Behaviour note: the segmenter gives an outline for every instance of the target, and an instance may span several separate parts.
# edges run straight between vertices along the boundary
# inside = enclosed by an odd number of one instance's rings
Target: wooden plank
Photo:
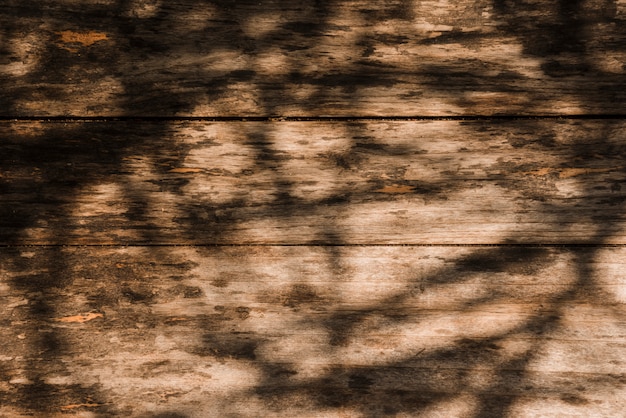
[[[626,72],[623,65],[626,55],[626,11],[622,2],[595,0],[580,2],[514,2],[483,0],[460,0],[455,2],[394,0],[374,3],[364,0],[219,1],[173,0],[168,2],[44,0],[35,8],[24,2],[4,1],[0,6],[0,88],[0,116],[72,115],[81,116],[151,115],[156,116],[381,115],[385,116],[529,114],[622,114],[626,97]]]
[[[624,276],[626,248],[371,247],[23,247],[0,250],[0,375],[0,413],[7,416],[64,414],[141,417],[150,416],[334,416],[431,415],[496,417],[520,414],[547,416],[556,411],[577,416],[619,416],[624,409],[626,385],[626,283]]]
[[[489,121],[228,122],[112,122],[74,123],[3,122],[0,126],[0,242],[4,244],[312,244],[500,244],[504,243],[559,244],[626,244],[624,224],[626,125],[620,120],[535,120]]]

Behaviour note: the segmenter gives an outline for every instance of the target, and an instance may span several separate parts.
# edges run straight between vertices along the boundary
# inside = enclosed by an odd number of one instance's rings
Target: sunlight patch
[[[258,13],[241,23],[241,28],[246,35],[253,38],[260,38],[280,29],[285,20],[279,13]]]
[[[130,17],[134,17],[142,19],[151,18],[157,14],[161,7],[161,0],[135,0],[130,2],[129,2],[127,11],[126,16]]]

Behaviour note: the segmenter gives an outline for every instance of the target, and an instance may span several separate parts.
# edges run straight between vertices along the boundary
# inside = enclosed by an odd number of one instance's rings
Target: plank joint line
[[[423,116],[419,115],[411,116],[212,116],[85,116],[0,116],[0,122],[125,122],[130,121],[163,122],[192,121],[205,122],[338,122],[383,121],[454,121],[527,120],[615,120],[626,119],[626,114],[576,114],[570,115],[563,114],[559,115],[469,115],[447,116]]]

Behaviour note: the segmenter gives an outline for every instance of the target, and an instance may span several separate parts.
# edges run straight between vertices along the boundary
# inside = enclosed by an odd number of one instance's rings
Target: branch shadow
[[[116,409],[102,385],[86,382],[61,385],[46,383],[54,373],[72,374],[63,360],[76,355],[71,346],[74,331],[52,326],[56,319],[70,316],[75,308],[66,292],[73,287],[75,274],[62,245],[75,245],[82,232],[72,219],[85,190],[113,182],[126,205],[120,213],[107,219],[133,226],[139,235],[109,229],[106,223],[90,222],[107,243],[159,244],[168,227],[182,234],[176,241],[209,244],[227,243],[242,209],[253,206],[244,194],[212,205],[186,196],[189,177],[174,170],[183,167],[193,148],[182,141],[170,140],[176,129],[167,121],[140,122],[131,120],[108,123],[45,124],[34,133],[7,132],[0,158],[0,193],[7,198],[0,203],[2,242],[17,248],[3,248],[3,267],[14,277],[9,284],[12,294],[26,294],[28,301],[17,317],[35,331],[26,335],[25,380],[9,389],[8,402],[27,412],[51,413],[72,405],[93,406],[101,416],[136,412]],[[515,327],[485,338],[456,338],[447,346],[412,354],[403,359],[372,365],[331,364],[317,377],[293,380],[297,374],[289,364],[260,358],[266,337],[225,333],[227,317],[245,320],[249,314],[242,305],[207,313],[200,330],[202,344],[188,347],[189,353],[213,361],[234,360],[259,370],[260,379],[252,391],[240,394],[258,397],[274,413],[293,403],[334,411],[350,410],[367,417],[425,413],[437,405],[464,399],[468,385],[476,396],[468,417],[509,416],[521,393],[552,393],[570,404],[585,404],[585,397],[558,380],[538,387],[528,366],[542,353],[545,342],[559,329],[566,307],[588,297],[580,293],[597,287],[591,267],[598,251],[592,247],[560,249],[574,258],[579,271],[569,287],[552,295],[539,312]],[[253,69],[202,74],[202,66],[184,56],[217,53],[204,38],[212,28],[187,33],[185,28],[173,30],[181,39],[149,43],[142,34],[152,31],[167,33],[187,15],[188,10],[158,3],[142,2],[119,1],[113,10],[98,5],[69,14],[82,17],[81,25],[114,32],[121,38],[118,50],[103,43],[79,57],[53,43],[39,51],[43,59],[23,79],[28,84],[74,76],[112,78],[126,99],[113,98],[123,116],[188,115],[201,103],[228,101],[229,87],[261,78]],[[513,273],[532,277],[550,262],[555,251],[542,247],[496,247],[478,249],[431,275],[407,278],[407,288],[362,308],[305,317],[304,326],[325,329],[329,340],[325,353],[331,360],[337,351],[348,348],[369,321],[397,327],[416,322],[416,309],[407,309],[416,293],[443,283],[462,284],[476,274]],[[494,1],[493,8],[502,22],[497,30],[521,41],[525,55],[540,59],[542,72],[551,77],[591,77],[600,90],[591,92],[588,78],[571,82],[595,98],[608,85],[624,85],[624,77],[596,71],[586,51],[588,21],[615,21],[615,2],[603,1],[600,15],[588,14],[582,1],[558,2],[553,13],[537,20],[528,18],[538,6],[533,3]],[[339,215],[358,199],[373,199],[370,192],[384,187],[389,180],[373,179],[366,189],[337,188],[331,196],[319,200],[298,198],[298,183],[280,168],[290,157],[274,147],[271,124],[247,131],[248,145],[255,150],[247,172],[267,174],[271,191],[264,200],[270,208],[246,212],[259,219],[292,220],[325,206],[336,208]],[[294,36],[288,48],[306,49],[334,28],[329,19],[341,1],[319,1],[298,10],[298,20],[280,23],[262,37],[252,38],[240,24],[254,20],[259,9],[246,2],[240,9],[225,1],[197,2],[194,7],[212,7],[214,21],[233,23],[227,35],[238,49],[259,58],[278,41]],[[396,77],[368,62],[354,68],[371,68],[366,72],[350,69],[312,78],[300,70],[300,58],[287,62],[289,83],[310,85],[315,90],[299,108],[315,116],[320,103],[335,101],[338,89],[345,108],[361,109],[362,92],[373,87],[394,87]],[[159,301],[152,279],[120,262],[119,272],[111,286],[86,291],[89,312],[124,311],[128,325],[137,321],[158,328],[160,318],[150,320],[153,306]],[[390,148],[373,140],[359,139],[344,152],[325,156],[339,173],[360,168],[369,155],[401,156],[408,150]],[[347,264],[338,245],[349,244],[335,220],[316,226],[310,244],[328,244],[326,265],[332,277],[342,277]],[[598,217],[595,230],[578,244],[601,245],[612,241],[615,227],[606,220],[622,218],[623,198],[606,189],[607,212]],[[284,312],[321,308],[327,301],[312,284],[293,284],[282,303]],[[486,91],[480,71],[455,72],[444,65],[423,68],[421,76],[435,77],[431,87],[450,82]],[[280,115],[282,98],[291,94],[286,88],[276,88],[271,81],[257,82],[254,100],[260,115]],[[412,1],[401,1],[361,11],[369,23],[415,19]],[[578,160],[616,153],[614,145],[604,142],[613,122],[607,122],[594,151],[583,145],[573,146],[561,163],[565,169]],[[116,66],[138,50],[147,69],[158,60],[158,76],[149,80],[125,77]],[[435,183],[404,183],[422,198],[443,199],[455,179],[451,176]],[[364,34],[353,42],[367,58],[378,44],[394,45],[406,41],[400,37]],[[545,203],[546,215],[569,225],[585,212],[562,203]],[[22,255],[24,242],[54,244],[36,266]],[[500,355],[504,341],[530,334],[534,342],[510,358]],[[171,196],[174,213],[163,226],[154,215],[155,205],[168,199],[153,199],[156,194]],[[606,375],[593,382],[575,382],[601,389],[624,385],[623,376]],[[8,13],[29,20],[46,18],[44,12],[11,5]],[[64,85],[48,84],[36,93],[48,102],[63,96]],[[7,113],[23,114],[22,97],[1,96]],[[182,284],[174,298],[193,299],[205,297],[201,290]],[[492,303],[496,291],[490,297],[471,299],[457,308],[462,312]],[[353,138],[366,138],[367,124],[349,123],[345,133]],[[471,372],[484,367],[494,372],[484,385],[475,385]],[[170,402],[160,416],[185,417],[185,404],[178,411]],[[148,258],[159,260],[168,256],[168,248],[150,247]],[[178,276],[193,273],[198,265],[179,260]],[[16,205],[22,195],[39,204],[43,212]],[[204,94],[184,83],[200,72]],[[467,35],[449,34],[425,42],[457,42]],[[24,29],[18,26],[3,29],[8,39],[18,39]],[[151,174],[140,180],[128,173],[142,165]],[[464,97],[453,102],[461,108],[476,109],[476,104]],[[623,183],[623,167],[611,173],[612,185]],[[509,85],[525,76],[512,73],[502,81]],[[90,70],[72,72],[67,60]],[[582,187],[582,196],[596,196],[599,191]],[[69,23],[61,21],[49,31],[66,30]],[[86,109],[92,113],[108,107],[103,102]],[[391,166],[388,175],[397,185],[400,179]],[[220,251],[209,247],[202,250],[207,257]],[[554,99],[539,92],[531,100]],[[211,224],[211,236],[197,225]],[[524,180],[501,187],[519,188]],[[294,10],[289,2],[281,1],[285,9]],[[10,79],[1,81],[9,89]],[[145,161],[136,156],[153,156]]]

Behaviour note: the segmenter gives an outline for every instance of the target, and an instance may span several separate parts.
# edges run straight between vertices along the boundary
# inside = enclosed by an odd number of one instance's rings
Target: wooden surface
[[[13,247],[2,252],[2,274],[11,278],[3,283],[2,350],[3,397],[0,412],[8,415],[24,410],[38,414],[84,410],[107,416],[383,416],[565,416],[621,416],[626,378],[626,319],[623,309],[626,293],[624,248],[576,249],[477,247],[269,247],[47,247]]]
[[[223,122],[90,122],[56,123],[10,122],[0,123],[3,201],[0,206],[0,243],[7,244],[361,244],[607,244],[626,244],[625,214],[626,187],[622,187],[626,164],[626,124],[620,120],[515,120],[493,121]]]
[[[626,3],[620,0],[554,1],[339,1],[43,0],[32,3],[4,0],[0,10],[0,416],[173,418],[236,417],[619,417],[626,411],[626,187],[626,111]]]
[[[626,7],[620,0],[524,1],[486,0],[434,1],[389,0],[374,3],[366,0],[279,0],[207,1],[107,0],[86,2],[39,0],[37,8],[28,3],[6,0],[0,6],[2,53],[0,79],[4,92],[0,114],[6,116],[72,115],[107,116],[135,115],[174,116],[273,116],[376,115],[383,116],[464,115],[623,114],[626,95]]]

